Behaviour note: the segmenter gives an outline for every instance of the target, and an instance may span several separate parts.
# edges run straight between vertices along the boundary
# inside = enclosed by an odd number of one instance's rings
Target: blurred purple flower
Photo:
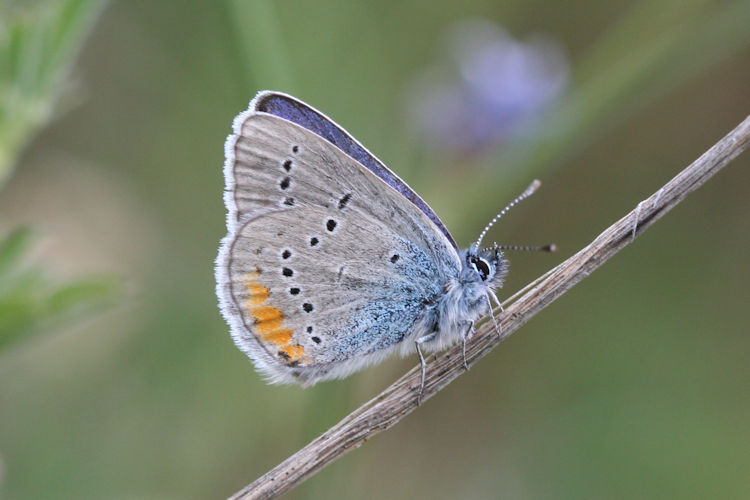
[[[569,70],[567,61],[559,45],[549,39],[534,37],[525,42],[514,40],[499,26],[482,19],[458,22],[450,30],[446,38],[448,61],[425,72],[415,83],[409,98],[409,109],[421,134],[438,148],[460,154],[478,154],[508,139],[527,136],[535,130],[534,124],[542,113],[559,98],[567,85]]]

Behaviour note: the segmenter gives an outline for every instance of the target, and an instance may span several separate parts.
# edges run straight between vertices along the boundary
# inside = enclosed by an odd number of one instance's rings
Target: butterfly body
[[[473,322],[489,310],[492,290],[501,285],[508,266],[499,248],[458,250],[449,232],[422,199],[340,127],[316,110],[285,94],[262,91],[234,121],[234,133],[227,138],[225,172],[228,235],[224,238],[216,261],[217,291],[221,309],[236,343],[271,382],[310,385],[322,380],[344,377],[395,352],[413,353],[418,341],[428,350],[441,350],[470,335]]]

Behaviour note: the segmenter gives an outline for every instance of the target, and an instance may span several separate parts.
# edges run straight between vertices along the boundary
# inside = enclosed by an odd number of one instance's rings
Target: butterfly
[[[479,247],[489,228],[514,204],[532,194],[539,184],[537,180],[490,222],[473,245],[460,250],[448,230],[431,208],[411,188],[341,127],[312,107],[288,95],[264,90],[251,101],[248,109],[237,116],[225,145],[225,204],[227,208],[227,235],[223,238],[216,261],[217,292],[220,308],[237,346],[252,359],[258,371],[272,383],[298,383],[306,387],[323,380],[345,377],[398,351],[402,354],[417,352],[423,369],[420,396],[424,386],[425,366],[423,351],[442,350],[460,341],[464,344],[474,333],[474,322],[499,302],[493,290],[501,286],[509,266],[501,246]]]

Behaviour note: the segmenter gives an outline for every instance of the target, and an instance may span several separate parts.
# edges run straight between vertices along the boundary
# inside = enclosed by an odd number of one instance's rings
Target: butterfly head
[[[500,287],[507,272],[508,262],[504,257],[502,252],[503,248],[517,248],[515,247],[502,247],[494,243],[492,247],[484,248],[480,246],[484,237],[493,225],[518,203],[532,195],[541,185],[540,180],[534,180],[526,189],[526,190],[507,205],[485,226],[476,242],[465,251],[462,278],[467,282],[484,285],[488,288],[495,288]]]
[[[508,269],[508,262],[498,245],[494,243],[493,247],[483,248],[472,246],[465,251],[464,266],[463,276],[468,280],[494,288],[501,286]]]

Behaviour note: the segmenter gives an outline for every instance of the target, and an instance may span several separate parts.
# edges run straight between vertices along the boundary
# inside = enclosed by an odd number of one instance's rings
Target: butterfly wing
[[[224,239],[217,262],[217,294],[237,345],[255,361],[257,366],[271,381],[308,383],[346,375],[391,352],[426,321],[428,312],[441,293],[446,277],[458,275],[461,263],[450,241],[427,214],[371,170],[316,133],[283,118],[251,109],[235,120],[235,135],[228,138],[226,172],[229,235]]]
[[[457,246],[450,233],[439,218],[424,200],[394,173],[366,149],[354,138],[322,113],[302,102],[288,95],[282,93],[265,91],[260,93],[251,104],[252,109],[275,115],[297,124],[315,133],[335,146],[360,163],[409,200],[427,216],[444,235],[454,248],[458,251]]]

